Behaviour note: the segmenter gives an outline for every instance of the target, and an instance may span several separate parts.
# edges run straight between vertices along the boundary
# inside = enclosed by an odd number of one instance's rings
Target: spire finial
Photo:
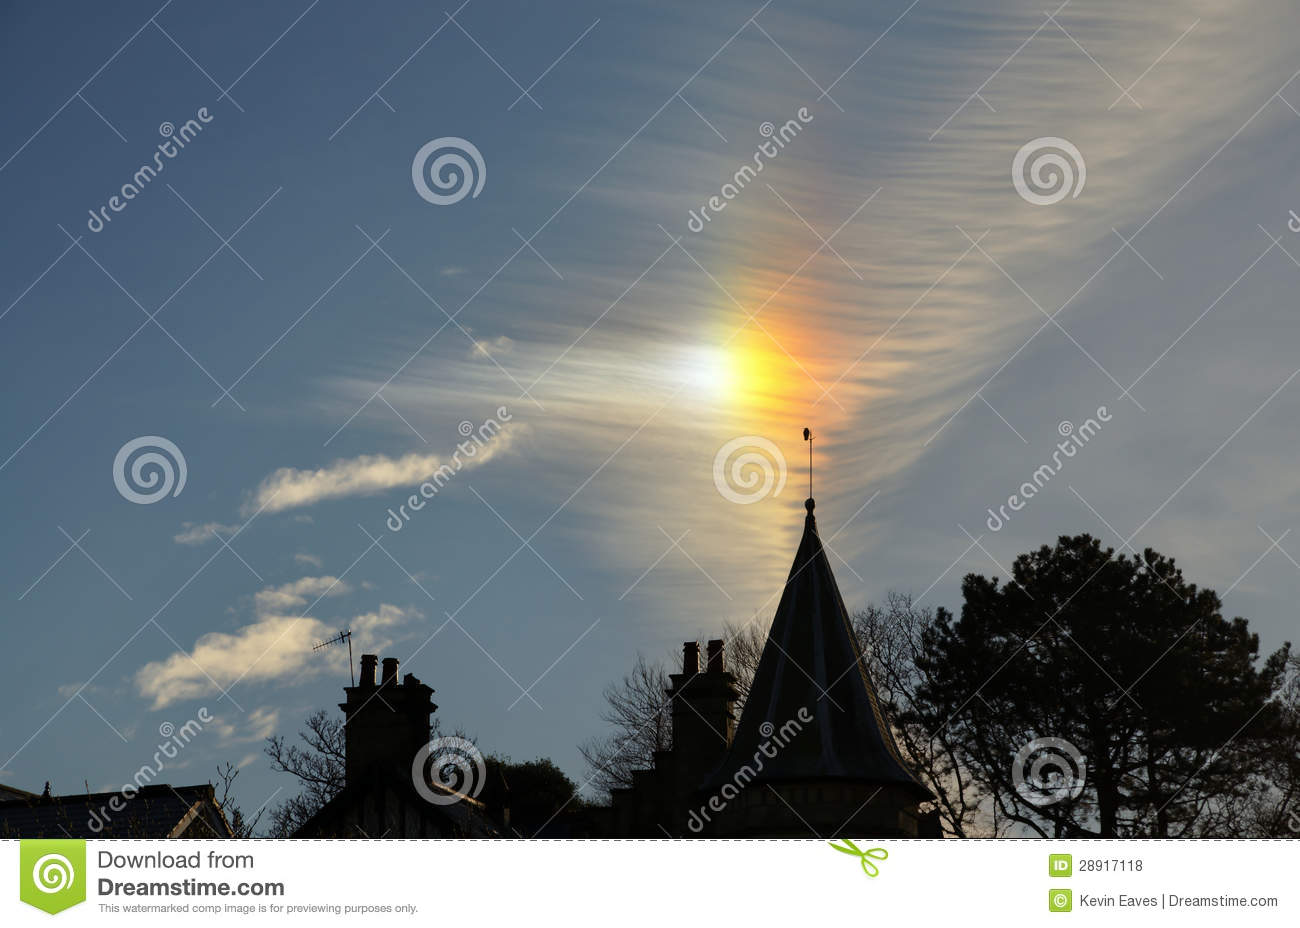
[[[811,503],[813,498],[812,483],[813,470],[812,447],[814,436],[810,429],[805,427],[803,431],[804,440],[809,443],[809,469],[808,473],[809,483],[809,491],[808,498]]]

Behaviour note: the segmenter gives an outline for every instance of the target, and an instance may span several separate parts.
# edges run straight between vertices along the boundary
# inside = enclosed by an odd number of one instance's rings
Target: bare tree
[[[1292,654],[1288,661],[1289,679],[1276,698],[1281,711],[1277,730],[1255,774],[1258,781],[1247,802],[1237,808],[1225,810],[1243,826],[1237,833],[1244,837],[1300,837],[1300,655]]]
[[[920,718],[916,701],[918,691],[925,679],[916,659],[922,654],[923,634],[935,623],[935,611],[914,605],[911,595],[890,591],[883,606],[870,605],[852,616],[853,630],[885,714],[906,763],[936,797],[935,805],[946,833],[959,838],[993,834],[986,812],[981,811],[984,798],[962,763],[950,729],[929,730]]]
[[[639,653],[633,668],[620,682],[607,687],[604,693],[606,708],[600,717],[614,729],[610,734],[590,740],[578,747],[591,771],[588,784],[603,793],[631,786],[633,770],[651,768],[655,751],[666,750],[671,746],[671,729],[666,692],[670,683],[665,663],[661,661],[651,662]]]
[[[727,666],[736,678],[736,685],[741,694],[736,711],[740,712],[748,696],[751,685],[769,635],[772,618],[762,619],[757,616],[743,624],[724,623],[723,629],[727,655]]]
[[[241,808],[236,803],[233,796],[233,785],[240,771],[231,762],[217,766],[217,773],[220,784],[217,802],[228,822],[234,838],[251,838],[265,810],[260,808],[251,820],[246,820]]]
[[[345,720],[332,716],[324,710],[318,710],[306,720],[306,729],[299,732],[299,737],[306,747],[287,743],[282,735],[268,738],[265,753],[270,760],[272,769],[296,777],[301,787],[300,794],[272,808],[270,815],[270,834],[274,837],[289,837],[342,789],[345,782]]]

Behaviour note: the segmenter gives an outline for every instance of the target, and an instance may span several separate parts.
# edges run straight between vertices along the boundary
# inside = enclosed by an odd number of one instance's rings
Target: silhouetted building
[[[412,769],[417,753],[431,741],[431,714],[438,708],[431,700],[434,690],[410,674],[398,681],[398,659],[384,658],[381,677],[376,680],[377,655],[362,654],[359,684],[345,688],[346,702],[339,705],[345,716],[345,786],[295,833],[294,837],[382,838],[427,837],[492,837],[498,832],[483,804],[468,796],[448,803],[430,802],[416,787]],[[454,796],[446,787],[425,778],[423,788],[439,798]]]
[[[175,787],[165,784],[151,784],[140,788],[128,797],[124,792],[71,794],[58,796],[34,794],[8,787],[0,788],[0,838],[203,838],[207,839],[233,837],[232,832],[210,784]]]
[[[698,644],[685,643],[682,672],[671,676],[672,748],[656,753],[652,769],[634,771],[632,787],[614,790],[605,829],[616,836],[804,837],[809,836],[941,836],[936,812],[922,813],[919,805],[934,798],[905,765],[884,716],[816,528],[813,499],[808,499],[804,532],[738,723],[734,711],[738,696],[733,675],[726,670],[722,640],[709,641],[706,667],[700,669]]]

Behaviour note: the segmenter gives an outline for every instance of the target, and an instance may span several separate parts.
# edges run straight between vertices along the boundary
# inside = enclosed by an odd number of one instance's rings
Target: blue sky
[[[1293,541],[1297,315],[1300,99],[1292,47],[1298,12],[1286,2],[1071,2],[1050,16],[1030,2],[616,4],[408,3],[173,3],[9,5],[4,13],[2,189],[8,215],[0,271],[0,368],[4,373],[0,579],[11,664],[0,685],[0,779],[23,788],[116,788],[152,755],[162,723],[181,724],[205,705],[217,720],[165,778],[202,783],[221,760],[244,764],[242,802],[253,808],[288,782],[266,770],[261,740],[340,700],[346,663],[309,645],[340,627],[436,687],[441,721],[518,760],[545,754],[581,780],[577,744],[600,732],[600,692],[642,652],[657,657],[733,622],[770,616],[801,525],[806,424],[818,433],[817,514],[851,608],[899,589],[955,609],[963,573],[1001,574],[1017,553],[1077,531],[1164,552],[1275,646],[1293,633],[1300,541]],[[141,435],[168,438],[187,463],[182,492],[143,506],[126,500],[113,481],[117,450]],[[411,182],[415,152],[435,138],[467,139],[483,157],[482,191],[447,206],[425,202]],[[1027,203],[1011,180],[1016,151],[1041,138],[1069,139],[1087,168],[1083,189],[1048,206]],[[747,435],[773,443],[787,470],[784,488],[740,506],[718,491],[714,456]],[[211,121],[100,232],[86,223],[158,151],[163,123],[180,126],[204,109]],[[987,517],[1050,459],[1063,433],[1105,409],[1110,417],[1029,503],[995,532]],[[387,516],[503,406],[503,430],[395,533]],[[700,232],[687,223],[802,108],[808,119]]]

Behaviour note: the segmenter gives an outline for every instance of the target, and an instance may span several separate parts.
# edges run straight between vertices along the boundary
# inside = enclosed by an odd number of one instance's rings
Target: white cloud
[[[510,448],[513,433],[507,424],[484,444],[466,443],[474,452],[472,456],[458,451],[449,457],[432,454],[412,453],[396,458],[378,454],[338,460],[323,468],[308,470],[286,467],[276,470],[262,481],[245,508],[252,511],[277,512],[317,503],[324,500],[372,494],[398,486],[415,486],[444,469],[455,471],[477,467]]]
[[[216,540],[214,532],[227,537],[240,529],[241,525],[232,525],[215,522],[199,523],[183,522],[181,531],[172,538],[178,544],[193,546],[197,546]]]
[[[189,653],[177,652],[164,659],[146,664],[134,675],[138,693],[151,700],[155,711],[181,700],[208,697],[239,682],[295,682],[301,678],[328,670],[346,672],[346,653],[340,650],[312,651],[313,645],[337,633],[337,622],[330,624],[297,612],[310,597],[337,596],[347,588],[334,577],[305,577],[291,583],[259,591],[254,597],[256,620],[232,632],[211,632],[200,636]],[[406,622],[417,613],[382,603],[376,611],[358,615],[342,621],[372,648],[381,649],[391,644],[384,631]],[[242,723],[255,733],[270,730],[278,720],[271,709],[254,710]]]
[[[265,589],[254,595],[256,612],[260,615],[264,615],[291,611],[306,605],[308,596],[319,598],[342,595],[350,591],[350,587],[334,576],[304,577],[291,583]]]
[[[299,552],[294,554],[294,560],[298,563],[320,569],[323,565],[321,558],[312,554],[304,552]]]
[[[218,737],[222,745],[262,741],[274,734],[279,725],[279,710],[268,706],[260,706],[242,715],[236,715],[229,719],[218,717],[207,725]]]

